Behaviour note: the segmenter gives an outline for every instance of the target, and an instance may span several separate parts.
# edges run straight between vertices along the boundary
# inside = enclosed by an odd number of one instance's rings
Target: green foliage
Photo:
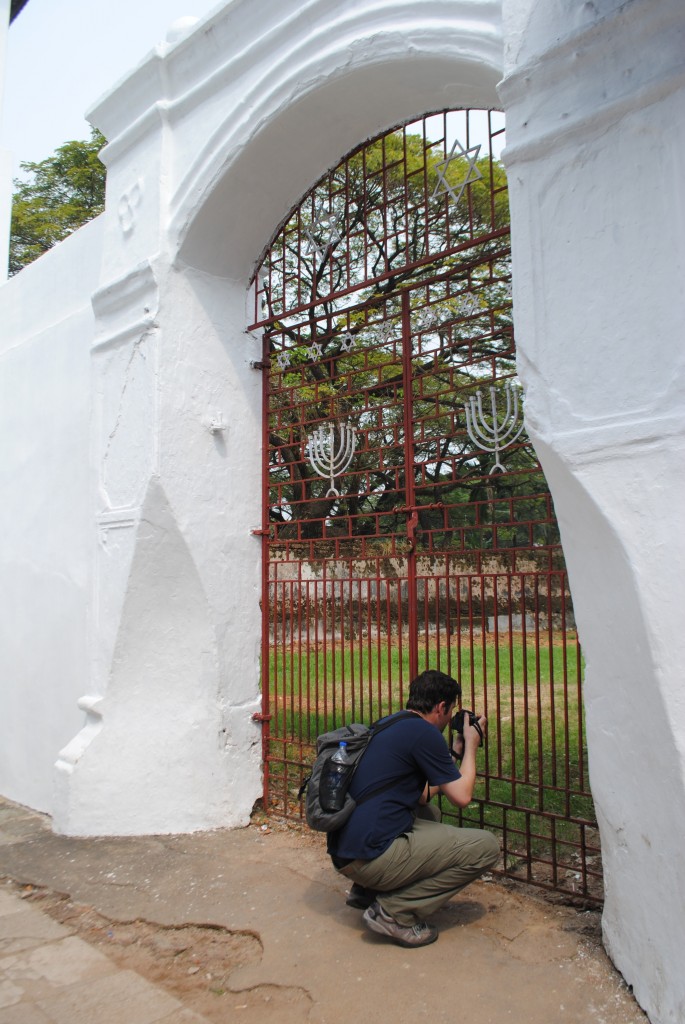
[[[93,127],[88,141],[70,141],[59,147],[51,157],[37,163],[25,162],[20,165],[22,170],[30,176],[26,180],[16,179],[12,212],[9,272],[12,276],[104,210],[106,174],[105,168],[99,159],[99,152],[107,142],[99,131]]]
[[[506,177],[503,165],[486,157],[477,160],[472,170],[464,157],[454,157],[447,163],[440,148],[429,148],[421,135],[398,130],[365,144],[324,177],[312,190],[275,238],[265,263],[271,277],[264,293],[269,315],[276,316],[309,301],[324,300],[342,289],[357,288],[368,282],[360,297],[372,308],[378,306],[380,299],[426,274],[414,264],[435,255],[434,269],[460,266],[461,256],[449,253],[454,247],[506,226],[509,221]],[[318,252],[301,242],[322,214],[331,215],[340,238]],[[347,303],[329,300],[327,321],[310,320],[311,334],[291,340],[307,343],[330,334]],[[478,256],[482,262],[497,251],[497,246],[486,241],[469,250],[469,264]],[[453,201],[462,182],[468,181],[457,203]],[[359,309],[359,294],[353,304]],[[287,326],[287,315],[279,326]]]

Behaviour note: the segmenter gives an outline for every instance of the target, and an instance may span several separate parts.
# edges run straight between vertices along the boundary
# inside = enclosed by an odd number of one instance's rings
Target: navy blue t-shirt
[[[417,805],[426,784],[437,786],[460,778],[444,738],[437,728],[418,715],[411,714],[389,726],[372,739],[360,762],[350,787],[350,794],[357,800],[394,779],[395,784],[360,804],[342,828],[328,836],[328,852],[336,857],[348,859],[375,859],[401,834],[411,830]]]

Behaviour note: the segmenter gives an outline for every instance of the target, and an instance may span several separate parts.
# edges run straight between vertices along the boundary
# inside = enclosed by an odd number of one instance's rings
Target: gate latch
[[[252,720],[257,723],[262,724],[271,720],[273,716],[269,713],[255,712],[252,716]]]

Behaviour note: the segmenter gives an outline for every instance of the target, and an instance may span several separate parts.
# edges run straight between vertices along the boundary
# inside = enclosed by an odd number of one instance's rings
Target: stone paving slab
[[[56,989],[111,973],[116,969],[112,961],[75,935],[42,945],[22,953],[0,957],[0,976],[25,989],[30,986],[34,998],[53,995]]]
[[[108,976],[65,987],[62,993],[47,1000],[37,999],[37,1005],[54,1024],[109,1024],[154,1024],[170,1014],[183,1008],[178,1001],[131,971],[117,971]]]
[[[26,1001],[6,1007],[0,1009],[0,1024],[52,1024],[51,1019],[44,1014],[32,1001]]]
[[[131,971],[120,970],[112,960],[12,892],[0,890],[0,1024],[106,1024],[206,1024],[206,1019],[188,1010],[176,999]]]
[[[41,945],[45,942],[58,940],[71,934],[70,930],[21,900],[17,900],[18,904],[16,911],[4,913],[0,918],[0,957],[11,953],[18,953]]]

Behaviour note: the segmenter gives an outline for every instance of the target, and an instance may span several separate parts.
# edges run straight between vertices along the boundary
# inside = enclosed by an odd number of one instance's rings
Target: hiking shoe
[[[420,922],[410,926],[401,925],[385,912],[378,902],[374,901],[364,914],[363,919],[369,928],[378,933],[386,936],[396,943],[404,947],[411,948],[427,945],[435,941],[438,937],[438,931],[436,927],[425,922]]]
[[[346,900],[346,905],[358,909],[367,909],[374,901],[376,897],[376,891],[371,889],[366,888],[354,882]]]

